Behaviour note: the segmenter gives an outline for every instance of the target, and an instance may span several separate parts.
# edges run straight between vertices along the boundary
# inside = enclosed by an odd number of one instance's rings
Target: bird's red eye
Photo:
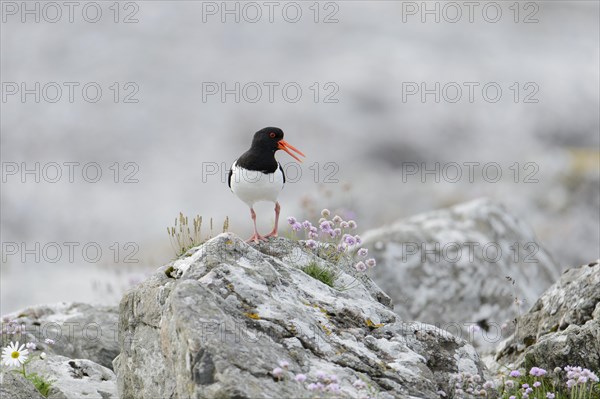
[[[272,132],[269,134],[270,138],[275,138],[276,137],[276,133]]]

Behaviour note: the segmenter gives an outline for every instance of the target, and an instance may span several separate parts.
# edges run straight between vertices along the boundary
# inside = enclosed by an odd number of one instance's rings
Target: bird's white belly
[[[268,174],[261,172],[248,170],[238,167],[234,164],[232,168],[231,184],[231,188],[235,195],[250,206],[259,201],[268,201],[275,202],[284,184],[282,171],[278,168],[274,173]]]

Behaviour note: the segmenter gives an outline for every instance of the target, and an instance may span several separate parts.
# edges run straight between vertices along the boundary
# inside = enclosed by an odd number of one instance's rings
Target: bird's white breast
[[[283,188],[284,182],[283,173],[278,167],[274,173],[268,174],[258,171],[253,171],[238,167],[235,162],[232,166],[231,185],[231,189],[235,194],[239,198],[250,206],[259,201],[268,201],[275,202],[280,192]]]

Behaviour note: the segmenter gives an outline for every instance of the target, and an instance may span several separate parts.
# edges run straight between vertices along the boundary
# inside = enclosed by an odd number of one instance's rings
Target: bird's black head
[[[304,154],[283,139],[284,135],[283,131],[281,129],[274,127],[266,127],[255,133],[253,139],[251,147],[249,151],[252,157],[259,157],[263,158],[267,157],[271,157],[272,161],[276,163],[274,156],[274,153],[278,150],[283,150],[299,162],[303,162],[296,154],[304,157]]]
[[[255,132],[252,143],[252,149],[260,150],[262,152],[271,152],[273,153],[279,149],[278,143],[283,139],[284,135],[283,131],[279,128],[273,127],[267,127]]]

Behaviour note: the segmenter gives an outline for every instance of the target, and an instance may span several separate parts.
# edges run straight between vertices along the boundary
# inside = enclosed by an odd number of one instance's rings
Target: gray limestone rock
[[[45,360],[35,360],[28,365],[28,372],[34,372],[53,381],[49,392],[48,399],[80,399],[84,398],[91,399],[117,399],[116,378],[115,374],[109,369],[86,359],[72,359],[59,355],[49,354]]]
[[[20,374],[12,372],[7,372],[1,375],[0,392],[0,398],[13,399],[43,399],[43,397],[37,390],[34,385]]]
[[[148,279],[127,293],[120,304],[119,341],[121,352],[114,362],[120,398],[313,398],[316,393],[309,390],[309,384],[321,383],[327,394],[355,398],[378,392],[378,398],[439,398],[438,390],[444,390],[451,398],[455,377],[463,372],[483,376],[484,367],[473,347],[463,340],[433,326],[416,322],[403,322],[393,310],[390,298],[367,278],[354,275],[349,268],[338,268],[337,289],[324,284],[303,272],[300,268],[313,262],[326,268],[335,266],[315,256],[301,244],[280,238],[255,246],[248,245],[232,234],[221,234],[169,265],[160,268]],[[307,379],[303,383],[295,380],[297,374],[304,374]],[[364,381],[365,388],[356,387],[356,381]]]
[[[377,260],[377,267],[373,269],[371,277],[393,299],[396,313],[404,319],[434,324],[472,342],[481,351],[491,350],[513,331],[511,320],[534,303],[538,296],[559,277],[559,268],[528,226],[513,216],[502,206],[488,199],[481,199],[448,208],[424,213],[366,233],[363,238],[370,252]],[[523,304],[520,308],[516,301]]]
[[[594,371],[600,370],[600,265],[597,261],[580,267],[567,270],[558,281],[545,292],[528,312],[519,317],[515,334],[500,344],[496,356],[496,361],[501,364],[519,367],[524,365],[541,367],[551,370],[555,367],[563,367],[567,365],[584,367]]]
[[[4,316],[2,326],[4,334],[4,340],[8,339],[6,333],[18,332],[9,338],[23,342],[32,342],[36,343],[38,350],[56,354],[71,358],[87,359],[112,369],[112,362],[119,352],[117,338],[117,332],[118,318],[117,307],[93,305],[82,303],[57,303],[57,304],[33,306]],[[54,340],[54,344],[49,345],[44,342],[48,338]]]

